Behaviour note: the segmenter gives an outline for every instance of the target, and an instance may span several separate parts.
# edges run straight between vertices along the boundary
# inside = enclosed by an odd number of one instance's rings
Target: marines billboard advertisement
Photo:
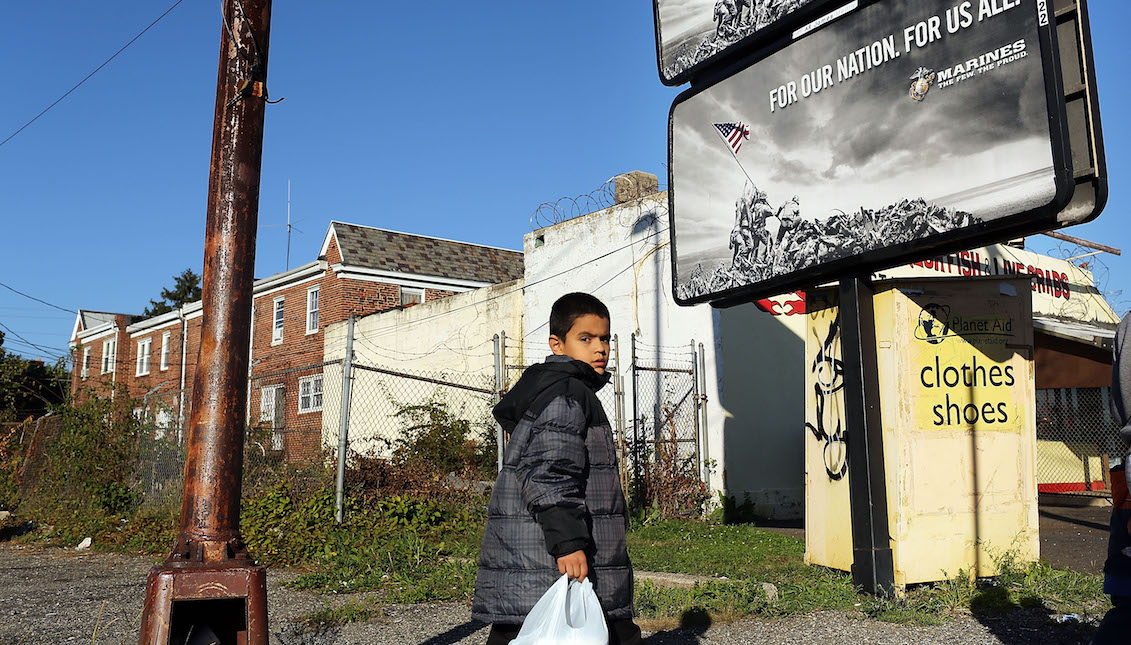
[[[742,302],[816,285],[851,271],[863,273],[1055,226],[1055,217],[1073,195],[1072,171],[1050,5],[1043,0],[923,0],[919,2],[854,2],[827,23],[721,81],[688,90],[674,101],[669,118],[669,190],[675,297],[681,304]]]

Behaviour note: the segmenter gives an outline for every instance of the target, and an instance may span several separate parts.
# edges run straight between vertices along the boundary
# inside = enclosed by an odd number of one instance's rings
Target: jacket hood
[[[500,401],[493,409],[493,415],[507,433],[511,433],[536,398],[548,388],[565,379],[574,378],[579,380],[594,392],[600,390],[611,378],[610,373],[599,374],[587,363],[564,356],[551,355],[543,362],[527,368],[516,384]]]

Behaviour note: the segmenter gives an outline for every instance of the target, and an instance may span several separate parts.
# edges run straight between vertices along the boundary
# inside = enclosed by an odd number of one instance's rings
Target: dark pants
[[[1104,617],[1091,643],[1093,645],[1115,645],[1127,643],[1129,634],[1131,634],[1131,596],[1121,596],[1113,595],[1111,598],[1113,606]]]
[[[640,628],[630,619],[607,621],[610,645],[639,645],[643,642]],[[487,641],[487,645],[508,645],[518,634],[522,625],[502,624],[491,624],[491,629]]]

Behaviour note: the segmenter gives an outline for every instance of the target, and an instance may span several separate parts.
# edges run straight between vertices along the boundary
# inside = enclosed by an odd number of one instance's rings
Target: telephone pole
[[[179,536],[168,558],[149,572],[140,637],[141,645],[163,645],[205,638],[199,642],[268,645],[265,570],[253,562],[240,536],[239,524],[254,260],[262,154],[271,0],[227,0],[224,5],[214,123],[203,270],[203,318],[200,349],[193,386]]]

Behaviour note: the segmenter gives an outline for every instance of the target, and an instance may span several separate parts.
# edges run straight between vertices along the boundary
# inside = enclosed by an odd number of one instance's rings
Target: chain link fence
[[[489,373],[428,372],[354,363],[348,422],[348,438],[351,452],[370,457],[388,457],[407,440],[422,414],[442,414],[446,418],[466,425],[469,430],[468,441],[487,442],[494,436],[495,426],[491,412],[495,395],[494,375]],[[327,388],[334,399],[326,405],[330,416],[338,420],[341,406],[341,380]],[[327,445],[338,446],[340,426],[336,426],[325,433]]]
[[[346,467],[355,471],[380,462],[385,473],[394,464],[416,459],[419,471],[443,469],[458,481],[436,481],[434,474],[419,475],[413,480],[419,492],[428,492],[427,487],[483,490],[478,472],[494,473],[496,428],[490,411],[496,399],[495,374],[412,370],[353,362],[348,413],[343,416],[343,361],[325,361],[282,370],[254,372],[248,382],[243,489],[245,498],[281,484],[299,493],[334,488],[340,439],[346,431]],[[134,399],[102,397],[100,407],[89,416],[90,436],[98,436],[102,409],[115,409],[118,421],[104,420],[125,442],[129,471],[121,478],[133,505],[144,511],[176,510],[181,504],[189,423],[192,407],[192,390],[157,390]],[[1,439],[5,453],[4,476],[12,478],[11,490],[33,507],[57,498],[80,499],[89,493],[86,481],[51,481],[50,491],[39,484],[58,470],[51,461],[59,458],[48,448],[59,443],[65,428],[59,415],[51,415],[17,424],[8,424]],[[362,486],[374,484],[371,478],[353,476],[352,481]],[[405,477],[385,478],[405,487]]]
[[[490,412],[497,399],[515,384],[527,368],[543,359],[546,349],[501,336],[496,341],[495,369],[478,372],[420,370],[354,360],[347,375],[341,359],[276,370],[253,369],[248,382],[243,491],[249,497],[281,484],[302,493],[334,488],[343,435],[347,486],[353,491],[391,486],[404,491],[444,494],[444,489],[484,489],[493,477],[500,449],[498,428]],[[642,507],[662,506],[665,514],[678,514],[695,505],[688,499],[705,494],[700,461],[701,399],[694,346],[650,347],[634,343],[631,358],[624,356],[615,338],[608,367],[613,379],[597,394],[613,429],[625,495]],[[154,389],[133,400],[106,398],[107,405],[123,408],[131,472],[123,479],[137,505],[153,511],[180,507],[193,391]],[[33,484],[58,427],[49,420],[20,426],[23,480]],[[415,476],[397,471],[416,469]],[[659,503],[662,497],[679,501]]]
[[[652,346],[633,337],[631,358],[632,437],[629,450],[637,503],[643,506],[656,508],[666,516],[697,514],[707,497],[707,491],[701,454],[702,399],[700,389],[698,357],[694,343],[684,346]]]
[[[1110,387],[1040,389],[1036,391],[1037,444],[1036,467],[1039,492],[1045,493],[1061,493],[1083,495],[1110,495],[1110,468],[1121,462],[1127,451],[1127,445],[1118,433],[1119,426],[1113,417],[1109,406]]]

